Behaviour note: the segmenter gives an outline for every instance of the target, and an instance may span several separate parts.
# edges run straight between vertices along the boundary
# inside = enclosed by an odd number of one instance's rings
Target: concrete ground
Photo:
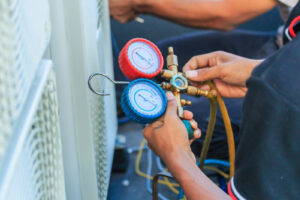
[[[152,200],[152,195],[147,189],[147,179],[143,177],[138,175],[135,170],[135,164],[137,156],[138,151],[136,151],[129,154],[129,165],[127,171],[124,173],[112,173],[109,187],[108,196],[108,200]],[[142,125],[133,122],[129,122],[119,127],[119,134],[126,137],[126,145],[129,150],[134,149],[138,150],[139,146],[143,139],[142,131],[143,127]],[[148,149],[146,144],[146,147],[143,151],[142,158],[140,164],[140,170],[146,174],[149,163],[151,167],[151,174],[152,176],[161,171],[158,167],[157,162],[157,157],[153,152],[150,160],[149,161],[148,155],[148,151],[152,151]],[[165,197],[163,200],[171,199],[177,199],[178,195],[171,191],[167,186],[159,184],[159,193]],[[204,171],[214,182],[218,183],[218,176],[211,176],[216,174],[210,171]],[[151,188],[151,181],[149,184]]]
[[[108,200],[139,200],[141,199],[146,200],[151,200],[152,198],[151,194],[147,191],[146,186],[146,178],[140,176],[136,174],[134,165],[136,160],[137,152],[130,153],[129,167],[126,173],[112,173],[109,187]],[[138,147],[143,139],[142,130],[143,126],[132,122],[119,126],[119,134],[126,136],[127,140],[126,141],[128,148],[134,148]],[[159,192],[169,199],[175,199],[178,197],[174,193],[165,186],[159,186]],[[147,149],[145,149],[142,156],[140,168],[141,171],[146,173],[149,161],[147,158]],[[157,173],[159,171],[156,164],[156,156],[152,153],[152,175]]]

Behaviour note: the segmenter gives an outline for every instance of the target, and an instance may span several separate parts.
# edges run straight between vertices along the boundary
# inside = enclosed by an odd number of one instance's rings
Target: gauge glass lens
[[[146,115],[154,115],[159,113],[163,108],[163,98],[161,93],[160,90],[153,85],[147,82],[141,82],[143,83],[138,83],[133,85],[129,90],[129,99],[131,104],[135,110],[139,113]]]
[[[180,77],[179,77],[175,79],[175,82],[178,87],[184,87],[185,85],[184,79],[183,81]]]
[[[147,74],[151,74],[155,73],[158,69],[160,65],[159,55],[157,53],[153,47],[144,42],[134,42],[129,46],[128,51],[128,56],[130,61],[135,68],[142,72]]]

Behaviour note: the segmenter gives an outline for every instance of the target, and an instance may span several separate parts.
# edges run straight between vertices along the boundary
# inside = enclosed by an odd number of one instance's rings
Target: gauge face
[[[136,111],[144,115],[155,115],[159,113],[164,109],[163,104],[163,97],[161,91],[154,85],[150,83],[145,81],[141,81],[131,86],[129,90],[129,95],[128,93],[130,103],[135,110]]]
[[[130,44],[130,45],[128,49],[128,56],[129,60],[134,67],[140,71],[147,74],[152,74],[156,72],[159,68],[161,64],[160,61],[159,55],[153,47],[146,43],[141,41],[137,41]]]

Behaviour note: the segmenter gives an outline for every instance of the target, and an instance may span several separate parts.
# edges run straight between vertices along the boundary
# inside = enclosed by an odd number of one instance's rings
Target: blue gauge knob
[[[137,79],[131,82],[124,90],[122,94],[121,101],[121,105],[123,110],[128,117],[134,121],[138,123],[144,124],[151,123],[155,121],[164,114],[167,106],[167,99],[165,94],[161,87],[154,82],[150,80],[141,78],[142,79]]]
[[[189,121],[187,120],[182,120],[182,121],[184,124],[187,130],[188,134],[189,141],[190,140],[194,138],[194,130],[191,125]]]

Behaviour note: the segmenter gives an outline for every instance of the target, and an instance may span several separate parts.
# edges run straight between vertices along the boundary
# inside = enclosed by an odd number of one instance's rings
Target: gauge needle
[[[137,52],[136,53],[140,58],[140,59],[145,61],[145,63],[146,61],[148,65],[152,65],[152,63],[140,54]]]
[[[148,102],[154,106],[155,106],[157,105],[153,103],[149,100],[140,94],[138,95],[142,98],[144,98],[142,99],[146,102]]]

